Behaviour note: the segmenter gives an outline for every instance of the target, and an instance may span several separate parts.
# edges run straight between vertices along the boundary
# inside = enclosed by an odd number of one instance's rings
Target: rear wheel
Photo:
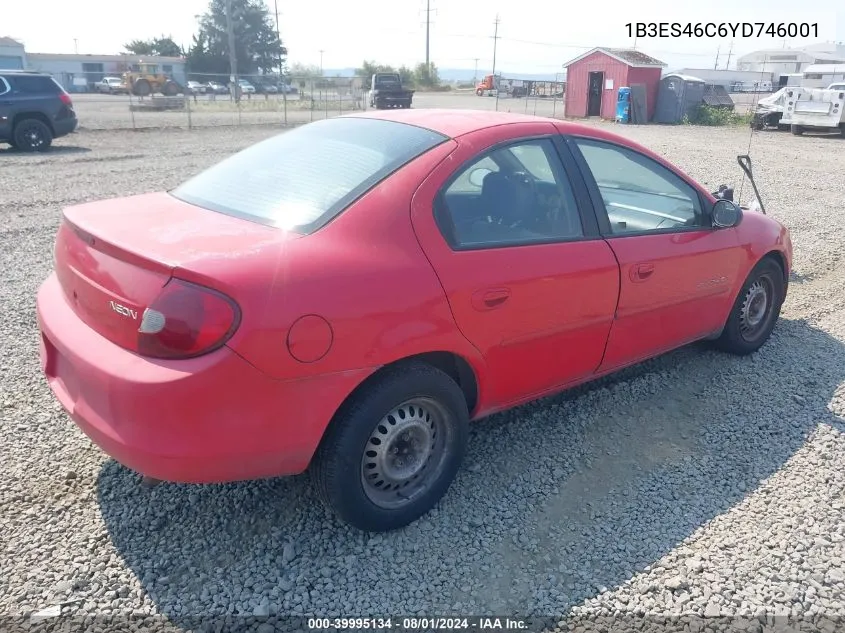
[[[175,82],[168,80],[162,86],[161,91],[163,95],[168,96],[176,96],[179,91],[179,87]]]
[[[759,349],[768,339],[778,318],[785,295],[785,286],[783,270],[776,262],[769,258],[764,258],[752,270],[736,299],[722,334],[715,342],[716,347],[724,351],[739,355],[749,354]]]
[[[468,414],[465,399],[458,385],[445,373],[427,365],[415,363],[388,369],[378,381],[354,396],[332,423],[315,456],[310,472],[321,499],[340,519],[363,531],[382,532],[404,527],[429,511],[445,494],[454,478],[465,453],[468,434]]]
[[[790,125],[790,130],[793,135],[802,135],[804,131],[803,127],[799,125]]]
[[[20,121],[15,125],[14,132],[14,146],[23,151],[34,152],[47,150],[51,145],[53,138],[52,132],[48,125],[39,119],[25,119]]]

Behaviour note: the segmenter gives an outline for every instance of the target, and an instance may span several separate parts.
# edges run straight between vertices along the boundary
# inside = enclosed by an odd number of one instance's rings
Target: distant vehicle
[[[128,90],[123,81],[120,77],[104,77],[102,80],[94,84],[95,91],[99,93],[112,94],[128,94]]]
[[[806,131],[825,131],[829,132],[838,131],[845,137],[845,89],[831,88],[826,89],[790,88],[787,92],[787,102],[784,110],[783,123],[789,122],[792,135],[801,135]]]
[[[188,81],[186,85],[186,92],[189,94],[205,94],[207,90],[207,87],[199,82],[195,81]]]
[[[274,136],[233,155],[172,190],[78,204],[63,209],[56,238],[54,268],[37,292],[36,308],[41,369],[58,402],[91,440],[122,464],[153,479],[206,484],[311,472],[317,494],[342,520],[365,531],[403,528],[430,510],[446,494],[465,456],[471,421],[556,393],[696,341],[707,340],[728,354],[751,355],[769,340],[787,293],[794,253],[788,229],[760,209],[739,207],[726,184],[714,195],[659,154],[607,129],[506,112],[421,109],[408,113],[373,112],[329,118]],[[756,363],[774,361],[788,331]],[[501,460],[513,456],[514,447],[502,446]],[[710,378],[692,365],[702,385]]]
[[[415,91],[406,88],[402,86],[400,74],[396,73],[374,73],[371,80],[370,103],[371,107],[378,109],[399,107],[397,108],[410,108],[412,103],[413,96]]]
[[[0,71],[0,142],[5,142],[20,150],[33,152],[46,150],[51,146],[53,139],[72,133],[76,130],[78,122],[71,97],[53,77],[45,73],[16,71]]]
[[[845,83],[832,83],[834,84],[830,84],[827,88],[829,90],[845,90]]]
[[[256,94],[256,88],[249,82],[245,80],[239,80],[239,85],[242,93],[249,94]]]
[[[476,86],[476,94],[479,96],[494,96],[498,92],[510,97],[517,97],[526,96],[528,91],[528,82],[516,79],[505,79],[500,76],[491,74],[484,77]]]
[[[211,81],[205,84],[206,90],[207,93],[220,94],[227,94],[229,91],[227,87],[220,83]]]

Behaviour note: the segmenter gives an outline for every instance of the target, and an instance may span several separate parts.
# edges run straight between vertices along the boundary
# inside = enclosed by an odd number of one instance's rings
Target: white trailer
[[[829,89],[795,88],[788,88],[786,95],[784,113],[781,123],[790,125],[791,132],[795,135],[800,135],[809,130],[832,131],[839,131],[845,136],[845,90]]]

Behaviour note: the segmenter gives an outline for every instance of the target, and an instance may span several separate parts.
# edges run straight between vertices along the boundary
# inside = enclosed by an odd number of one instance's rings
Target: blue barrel
[[[618,92],[616,113],[615,122],[628,123],[630,120],[630,87],[619,87]]]

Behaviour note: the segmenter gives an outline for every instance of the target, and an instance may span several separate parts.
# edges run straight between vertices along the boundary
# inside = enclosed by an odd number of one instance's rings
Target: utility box
[[[704,80],[687,75],[675,74],[669,74],[661,79],[659,87],[654,122],[659,123],[679,123],[697,107],[702,104],[705,91],[705,84]]]
[[[620,87],[618,91],[616,114],[615,121],[621,123],[629,123],[630,119],[630,111],[631,91],[630,87]]]

